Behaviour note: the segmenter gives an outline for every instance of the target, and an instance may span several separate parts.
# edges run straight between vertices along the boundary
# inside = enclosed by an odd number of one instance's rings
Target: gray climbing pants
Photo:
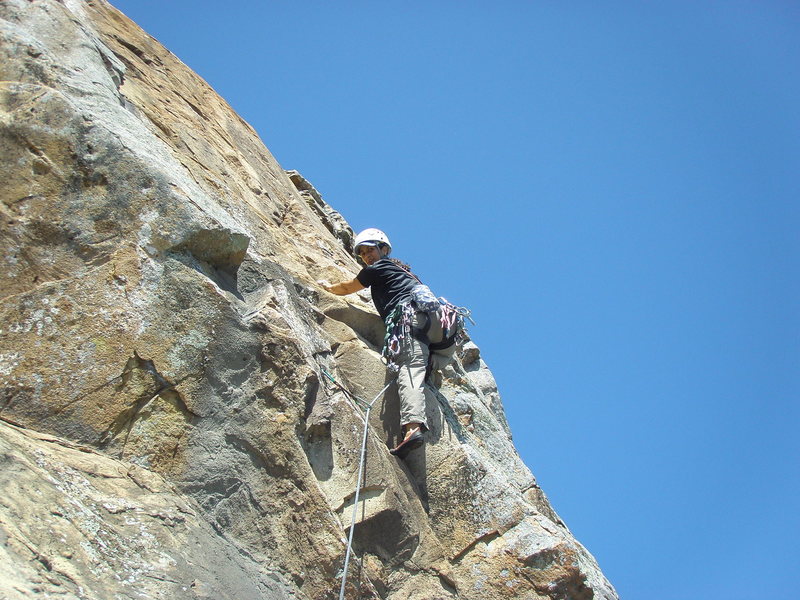
[[[441,370],[452,361],[456,347],[455,343],[447,348],[431,352],[426,344],[412,336],[405,336],[402,341],[400,354],[396,359],[399,369],[397,377],[400,402],[400,425],[404,426],[410,423],[421,423],[423,431],[428,429],[426,414],[426,401],[436,402],[434,393],[425,380],[429,359],[432,371]],[[428,334],[430,342],[434,344],[443,341],[444,333],[441,324],[439,311],[430,314],[430,327]],[[417,312],[414,319],[414,327],[424,327],[426,320],[425,313]]]

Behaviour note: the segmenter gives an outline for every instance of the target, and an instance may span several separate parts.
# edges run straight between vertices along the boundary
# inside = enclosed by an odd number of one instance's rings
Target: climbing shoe
[[[418,430],[415,432],[406,440],[393,449],[389,450],[390,454],[394,455],[404,460],[408,454],[414,449],[420,447],[424,442],[424,437],[422,432]]]

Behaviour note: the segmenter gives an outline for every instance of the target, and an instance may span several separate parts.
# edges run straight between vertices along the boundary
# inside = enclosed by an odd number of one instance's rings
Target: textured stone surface
[[[180,496],[164,478],[127,462],[116,460],[60,439],[0,424],[0,482],[3,492],[0,502],[0,523],[4,534],[0,551],[0,597],[12,599],[40,596],[55,598],[202,598],[215,599],[266,598],[275,600],[296,597],[278,573],[271,573],[222,537],[205,521],[198,506]]]
[[[25,430],[6,427],[3,461],[20,475],[3,505],[3,577],[11,593],[104,598],[91,579],[106,569],[138,569],[137,579],[103,578],[106,597],[129,597],[140,591],[153,597],[337,598],[356,481],[362,426],[360,411],[321,374],[324,368],[363,399],[372,399],[388,380],[377,352],[384,332],[366,292],[341,299],[321,291],[313,281],[350,279],[359,269],[349,254],[353,231],[298,172],[285,173],[247,124],[199,78],[159,44],[104,1],[8,0],[0,3],[0,151],[5,177],[1,197],[0,342],[0,418]],[[571,535],[515,452],[494,380],[475,344],[467,343],[441,381],[438,403],[429,407],[430,442],[403,464],[385,450],[397,441],[398,400],[393,386],[371,412],[366,470],[354,540],[358,558],[351,565],[347,598],[426,599],[464,598],[617,598],[592,557]],[[91,508],[91,517],[56,525],[58,507],[75,501]],[[193,587],[185,577],[184,564],[219,565]],[[119,555],[100,556],[89,549],[94,542],[114,545]],[[35,478],[46,503],[28,511]],[[62,527],[64,535],[47,539],[40,527]],[[150,513],[184,516],[172,525]],[[158,538],[158,546],[143,543],[142,530]],[[145,498],[138,480],[153,481]],[[91,539],[94,525],[109,535]],[[129,507],[119,514],[103,505]],[[81,454],[72,444],[93,448]],[[109,470],[127,475],[97,476]],[[141,520],[128,524],[120,514]]]

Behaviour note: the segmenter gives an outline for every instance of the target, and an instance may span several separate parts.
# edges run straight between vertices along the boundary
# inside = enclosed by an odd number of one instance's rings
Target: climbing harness
[[[455,344],[460,343],[464,335],[464,320],[467,319],[474,325],[470,309],[453,305],[443,298],[438,298],[439,305],[437,309],[430,311],[421,311],[414,301],[409,301],[398,305],[386,318],[386,330],[383,347],[381,353],[385,360],[389,369],[396,372],[399,368],[396,360],[400,353],[402,340],[413,337],[429,347],[432,352],[446,349]],[[443,333],[443,338],[441,342],[431,343],[428,335],[432,321],[432,315],[438,316]],[[421,327],[416,327],[413,322],[418,311],[425,316],[425,320]]]
[[[396,358],[400,355],[402,341],[412,336],[434,352],[446,349],[464,340],[464,320],[468,319],[475,326],[470,310],[453,304],[442,297],[437,298],[430,288],[421,281],[417,275],[413,273],[408,265],[395,261],[398,266],[417,282],[412,288],[409,299],[398,304],[385,319],[386,331],[381,355],[386,360],[387,368],[396,373],[399,369]],[[432,314],[438,315],[444,338],[439,342],[431,343],[429,334]],[[420,327],[414,326],[414,320],[418,312],[425,315],[425,323]]]
[[[369,414],[374,404],[386,391],[394,381],[392,378],[386,385],[375,397],[372,401],[368,403],[354,395],[341,384],[329,373],[325,369],[321,369],[324,375],[331,381],[360,407],[364,410],[363,421],[364,419],[364,428],[356,489],[354,495],[353,511],[350,531],[347,546],[340,591],[339,600],[344,600],[345,588],[347,575],[352,548],[353,537],[356,525],[357,511],[366,453],[366,445],[369,428]]]

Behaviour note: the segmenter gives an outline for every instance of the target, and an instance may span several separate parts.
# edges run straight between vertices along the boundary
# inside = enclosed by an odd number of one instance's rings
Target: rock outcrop
[[[351,256],[352,230],[299,173],[285,173],[252,130],[204,81],[104,0],[6,0],[0,4],[0,145],[4,174],[0,207],[3,268],[0,272],[0,481],[0,597],[337,599],[354,498],[363,424],[360,409],[322,375],[324,368],[361,398],[370,399],[389,381],[378,353],[384,329],[366,294],[337,298],[316,287],[315,280],[352,278],[358,268]],[[402,463],[385,450],[398,441],[398,401],[393,385],[372,413],[354,544],[357,559],[349,565],[347,597],[404,600],[512,598],[611,599],[617,596],[589,553],[570,534],[515,451],[495,383],[475,344],[467,343],[440,383],[437,405],[429,406],[430,442]]]

